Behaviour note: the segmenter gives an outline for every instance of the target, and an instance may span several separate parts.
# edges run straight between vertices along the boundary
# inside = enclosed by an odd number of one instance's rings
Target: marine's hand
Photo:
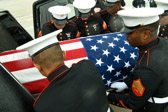
[[[111,84],[111,88],[117,89],[116,90],[116,92],[120,92],[128,88],[128,87],[125,82],[115,82]]]
[[[94,8],[94,12],[97,13],[101,11],[101,9],[99,8]]]

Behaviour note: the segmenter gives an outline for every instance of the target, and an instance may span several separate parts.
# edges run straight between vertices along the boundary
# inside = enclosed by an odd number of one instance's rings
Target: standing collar
[[[159,39],[156,37],[147,43],[140,47],[138,47],[139,49],[139,51],[144,51],[153,47],[158,44]]]
[[[57,67],[49,73],[48,77],[47,77],[50,83],[55,77],[57,77],[61,74],[62,76],[61,72],[62,73],[68,69],[69,68],[65,65],[63,64]]]

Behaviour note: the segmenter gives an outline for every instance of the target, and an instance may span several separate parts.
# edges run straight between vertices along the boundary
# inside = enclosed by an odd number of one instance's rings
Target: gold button
[[[62,33],[59,34],[62,35]]]
[[[144,52],[147,53],[147,51]]]
[[[62,37],[60,37],[60,40],[62,40]]]
[[[89,33],[86,34],[89,35]]]
[[[165,31],[165,29],[162,29],[162,31]]]
[[[84,23],[87,24],[87,22]]]
[[[163,36],[163,34],[160,35]]]
[[[87,28],[87,33],[89,31]]]
[[[88,25],[86,25],[86,28],[88,28]]]

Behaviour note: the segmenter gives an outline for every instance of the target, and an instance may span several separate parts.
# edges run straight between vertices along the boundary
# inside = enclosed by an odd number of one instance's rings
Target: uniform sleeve
[[[130,75],[125,79],[124,80],[124,81],[129,88],[131,87],[133,80],[133,78],[132,74]]]
[[[111,92],[108,96],[109,101],[114,102],[114,104],[119,105],[125,108],[136,109],[138,109],[142,107],[147,101],[156,91],[161,81],[161,80],[151,69],[147,68],[136,68],[133,75],[133,82],[128,95],[120,95],[112,93]]]
[[[103,2],[103,0],[97,0],[96,7],[100,7],[102,10],[106,9],[106,7]]]
[[[75,36],[75,38],[79,38],[80,37],[80,33],[76,25],[74,27],[74,31],[73,32],[75,33],[73,33]]]
[[[103,20],[107,17],[107,10],[101,10],[99,13]]]
[[[43,36],[51,32],[52,31],[48,31],[50,30],[48,29],[46,24],[44,24],[41,31],[42,36]]]
[[[100,25],[101,34],[110,33],[110,31],[108,30],[106,22],[101,18],[103,17],[99,17],[100,24],[101,26]]]

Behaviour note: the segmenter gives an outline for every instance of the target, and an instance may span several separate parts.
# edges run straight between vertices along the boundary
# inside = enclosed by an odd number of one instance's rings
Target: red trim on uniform
[[[48,26],[52,25],[52,23],[47,23],[46,26]]]
[[[150,49],[148,49],[148,53],[147,60],[147,67],[149,63],[149,55]]]
[[[73,22],[79,19],[81,17],[77,16],[71,20],[69,21]]]
[[[58,66],[49,73],[47,77],[53,72],[57,69],[66,64],[62,64]]]
[[[141,56],[141,60],[139,61],[139,65],[140,63],[141,62],[144,55],[146,51],[148,52],[147,61],[147,67],[149,63],[149,54],[150,50],[157,46],[157,45],[154,46],[144,51],[139,51],[139,53],[144,53],[142,57]]]
[[[140,78],[136,80],[133,80],[132,89],[133,93],[138,96],[142,96],[145,90],[144,86],[143,86]],[[135,85],[135,86],[134,87],[134,85]]]
[[[105,9],[100,12],[101,14],[102,15],[108,13],[107,10],[108,9]],[[104,12],[105,11],[107,12]]]
[[[157,45],[154,46],[146,50],[150,50],[157,46]],[[145,51],[138,51],[141,53],[145,53],[146,49]]]
[[[141,46],[143,46],[153,41],[159,37],[157,35],[156,37],[143,45]]]
[[[108,9],[103,9],[105,10],[101,10],[102,12]]]
[[[150,50],[157,46],[156,44],[155,46],[154,46],[148,49]]]
[[[69,70],[67,69],[58,75],[52,80],[51,80],[49,84],[45,87],[37,98],[33,105],[35,108],[35,105],[37,101],[44,91],[52,82],[60,76],[67,71]],[[58,67],[57,66],[57,68],[58,68]],[[55,68],[55,70],[56,70],[56,69]]]
[[[103,12],[105,13],[101,13],[101,15],[109,13],[107,12]]]
[[[95,14],[91,15],[92,16],[97,17],[101,17],[98,15],[93,15]]]
[[[119,100],[119,102],[121,105],[123,107],[127,109],[131,109],[126,106],[124,104],[122,100]]]
[[[71,26],[76,26],[72,24],[71,24],[67,24]]]
[[[139,65],[141,63],[143,56],[144,58],[145,53],[144,53],[139,62]]]

